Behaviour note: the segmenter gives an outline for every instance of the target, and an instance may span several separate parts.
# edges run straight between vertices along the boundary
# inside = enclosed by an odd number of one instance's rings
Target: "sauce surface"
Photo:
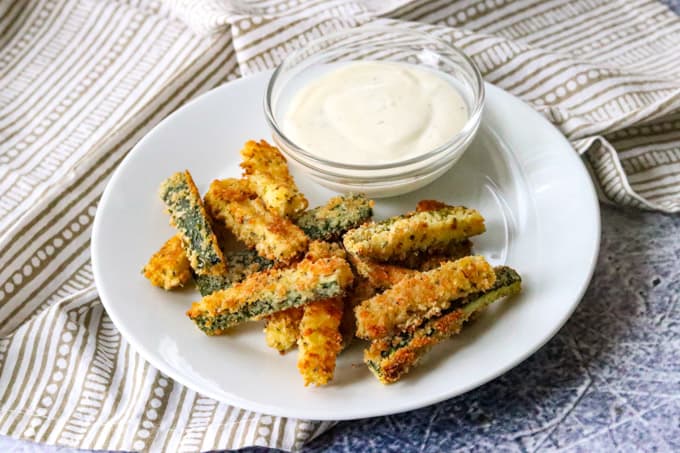
[[[467,104],[452,83],[435,73],[411,65],[386,62],[353,62],[327,72],[300,89],[293,98],[283,118],[283,130],[294,142],[310,153],[332,161],[354,164],[383,164],[418,156],[444,144],[463,128],[468,118]]]

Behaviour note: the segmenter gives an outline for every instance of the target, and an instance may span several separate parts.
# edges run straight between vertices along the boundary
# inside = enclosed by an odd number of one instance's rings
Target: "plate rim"
[[[273,71],[269,70],[247,76],[216,86],[186,103],[161,120],[142,137],[130,150],[114,171],[105,188],[99,201],[92,228],[90,250],[93,274],[98,296],[109,317],[121,335],[140,356],[158,370],[177,382],[198,393],[216,400],[248,410],[274,416],[325,421],[338,420],[352,420],[401,413],[425,407],[466,393],[498,378],[525,361],[551,340],[572,316],[588,288],[595,270],[599,254],[601,238],[601,219],[599,202],[592,178],[585,164],[569,142],[557,128],[525,102],[505,90],[485,81],[487,93],[496,91],[520,103],[547,127],[556,132],[560,139],[574,153],[564,153],[575,161],[581,172],[587,176],[589,197],[594,211],[595,223],[594,228],[595,238],[593,250],[589,258],[589,269],[575,294],[574,301],[563,317],[540,342],[520,354],[513,360],[485,378],[474,381],[458,390],[434,395],[398,405],[389,410],[364,408],[356,413],[347,415],[328,413],[322,410],[315,412],[311,417],[308,410],[288,409],[277,406],[270,406],[239,397],[229,392],[230,399],[225,398],[226,393],[218,394],[209,390],[201,389],[183,376],[175,373],[173,369],[167,369],[161,361],[157,360],[153,352],[136,339],[118,316],[115,309],[109,310],[113,305],[99,289],[101,277],[97,246],[102,217],[98,206],[104,206],[112,195],[115,181],[119,178],[131,157],[144,147],[145,142],[165,124],[184,110],[227,86],[233,87],[245,83],[250,83],[253,79],[268,77]]]

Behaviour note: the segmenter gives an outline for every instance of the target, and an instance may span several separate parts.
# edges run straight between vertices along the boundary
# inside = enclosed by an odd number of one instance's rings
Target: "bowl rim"
[[[485,92],[484,81],[479,69],[472,59],[461,49],[439,38],[427,33],[416,30],[367,24],[357,27],[339,30],[308,41],[301,47],[290,52],[274,70],[268,81],[263,100],[266,121],[275,134],[287,147],[287,152],[296,153],[302,157],[319,165],[336,169],[369,171],[382,170],[392,170],[411,165],[428,162],[452,149],[457,149],[458,142],[465,142],[468,135],[473,134],[477,129],[480,122],[485,100]],[[474,87],[478,94],[471,113],[463,128],[445,143],[423,154],[409,158],[383,164],[351,164],[325,159],[307,151],[293,142],[280,128],[273,112],[272,106],[273,88],[281,72],[282,68],[287,61],[309,48],[322,42],[357,33],[363,31],[370,31],[395,33],[416,36],[433,42],[460,56],[472,69]]]

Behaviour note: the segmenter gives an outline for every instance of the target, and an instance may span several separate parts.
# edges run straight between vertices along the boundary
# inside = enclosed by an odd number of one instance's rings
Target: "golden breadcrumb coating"
[[[439,316],[427,321],[423,325],[412,331],[401,332],[392,337],[374,340],[364,354],[364,361],[380,381],[385,384],[392,383],[398,380],[411,369],[418,364],[419,360],[436,344],[450,337],[459,333],[464,323],[478,315],[489,305],[498,299],[516,294],[521,291],[521,278],[514,269],[504,266],[495,268],[496,280],[493,286],[488,290],[471,294],[454,306],[450,307]]]
[[[355,255],[350,254],[349,259],[359,275],[367,280],[371,286],[377,289],[386,289],[391,287],[405,278],[415,276],[420,272],[416,270],[393,264],[377,262],[371,259],[359,257]]]
[[[377,289],[387,289],[406,277],[410,277],[418,273],[435,269],[445,262],[459,259],[470,254],[471,250],[471,243],[468,239],[466,241],[451,243],[448,247],[447,253],[430,255],[426,252],[412,255],[402,262],[386,263],[376,261],[369,258],[365,258],[355,255],[349,254],[349,259],[359,275],[365,278]]]
[[[162,183],[160,189],[160,197],[165,203],[171,218],[171,223],[177,230],[182,242],[184,250],[194,272],[199,275],[223,275],[226,270],[225,260],[217,239],[211,227],[211,221],[206,211],[197,188],[189,172],[185,171],[176,173]]]
[[[303,307],[296,307],[271,314],[266,318],[265,333],[265,338],[267,345],[283,353],[296,345],[300,332],[299,327],[303,312]]]
[[[332,380],[336,364],[336,358],[342,347],[342,336],[339,329],[343,313],[343,302],[341,297],[335,297],[329,299],[313,302],[303,307],[304,312],[300,324],[298,368],[304,380],[305,385],[314,384],[318,386],[325,385]]]
[[[285,158],[277,148],[270,145],[264,140],[257,142],[252,140],[247,142],[241,152],[243,159],[241,166],[244,171],[244,177],[248,179],[254,191],[271,211],[284,218],[294,218],[301,214],[308,206],[308,202],[304,196],[298,189],[289,171]]]
[[[343,240],[346,249],[350,253],[380,261],[402,261],[408,258],[411,254],[444,249],[451,243],[464,240],[471,236],[483,233],[485,229],[483,217],[476,210],[463,207],[445,207],[434,211],[413,212],[402,216],[394,217],[378,223],[363,225],[346,233]]]
[[[334,257],[345,259],[346,257],[346,253],[343,247],[339,243],[319,241],[310,241],[308,250],[304,258],[315,260],[323,258]]]
[[[256,249],[261,257],[289,264],[306,251],[309,240],[303,231],[289,220],[267,210],[264,204],[251,190],[250,184],[246,180],[226,179],[213,181],[205,197],[206,206],[213,218],[223,221],[239,240],[245,243],[248,247]]]
[[[443,310],[449,307],[452,300],[463,297],[471,293],[486,290],[495,283],[495,273],[487,261],[482,256],[470,256],[454,261],[444,263],[438,268],[403,279],[384,292],[365,301],[355,308],[357,320],[357,337],[368,339],[376,339],[392,335],[401,330],[406,330],[416,327],[426,319],[436,316]]]
[[[191,280],[191,269],[189,261],[182,247],[182,241],[179,235],[175,235],[168,240],[151,258],[143,269],[143,275],[155,286],[161,287],[166,290],[170,290],[182,287]]]
[[[300,307],[274,313],[266,318],[266,324],[264,330],[267,344],[282,353],[294,346],[299,338],[299,324],[302,314],[302,307]],[[337,243],[333,243],[318,241],[311,241],[305,259],[314,261],[319,259],[335,257],[345,259],[346,254],[343,248]]]
[[[349,264],[341,258],[332,257],[315,260],[306,259],[289,268],[268,270],[252,274],[242,281],[226,289],[217,291],[193,303],[187,314],[208,335],[219,335],[230,327],[249,320],[259,320],[275,312],[304,305],[313,301],[344,295],[353,283],[353,275]]]

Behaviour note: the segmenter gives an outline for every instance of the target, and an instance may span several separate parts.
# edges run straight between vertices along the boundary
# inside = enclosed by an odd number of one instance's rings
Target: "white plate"
[[[257,412],[309,419],[349,419],[389,414],[425,406],[468,391],[496,377],[521,362],[552,337],[572,313],[587,286],[596,261],[599,242],[599,208],[591,180],[579,157],[556,129],[525,104],[498,88],[487,85],[487,104],[479,135],[458,164],[432,185],[406,196],[376,201],[377,219],[413,209],[418,199],[431,198],[478,208],[487,219],[488,232],[474,240],[477,253],[484,253],[494,263],[508,263],[523,275],[524,291],[520,296],[494,306],[455,338],[437,346],[421,366],[394,385],[382,386],[362,363],[362,342],[340,356],[333,384],[323,388],[304,387],[297,370],[295,352],[282,356],[265,345],[261,323],[250,323],[223,337],[207,337],[184,315],[191,302],[200,299],[195,289],[167,293],[151,286],[139,273],[146,260],[173,233],[157,193],[161,181],[178,170],[189,169],[203,192],[213,178],[239,175],[240,148],[247,139],[270,138],[262,110],[262,99],[269,72],[222,85],[190,103],[167,118],[138,143],[116,170],[101,199],[93,228],[92,259],[97,287],[108,314],[126,339],[149,362],[175,380],[207,396]],[[295,172],[296,180],[314,207],[334,194]]]

